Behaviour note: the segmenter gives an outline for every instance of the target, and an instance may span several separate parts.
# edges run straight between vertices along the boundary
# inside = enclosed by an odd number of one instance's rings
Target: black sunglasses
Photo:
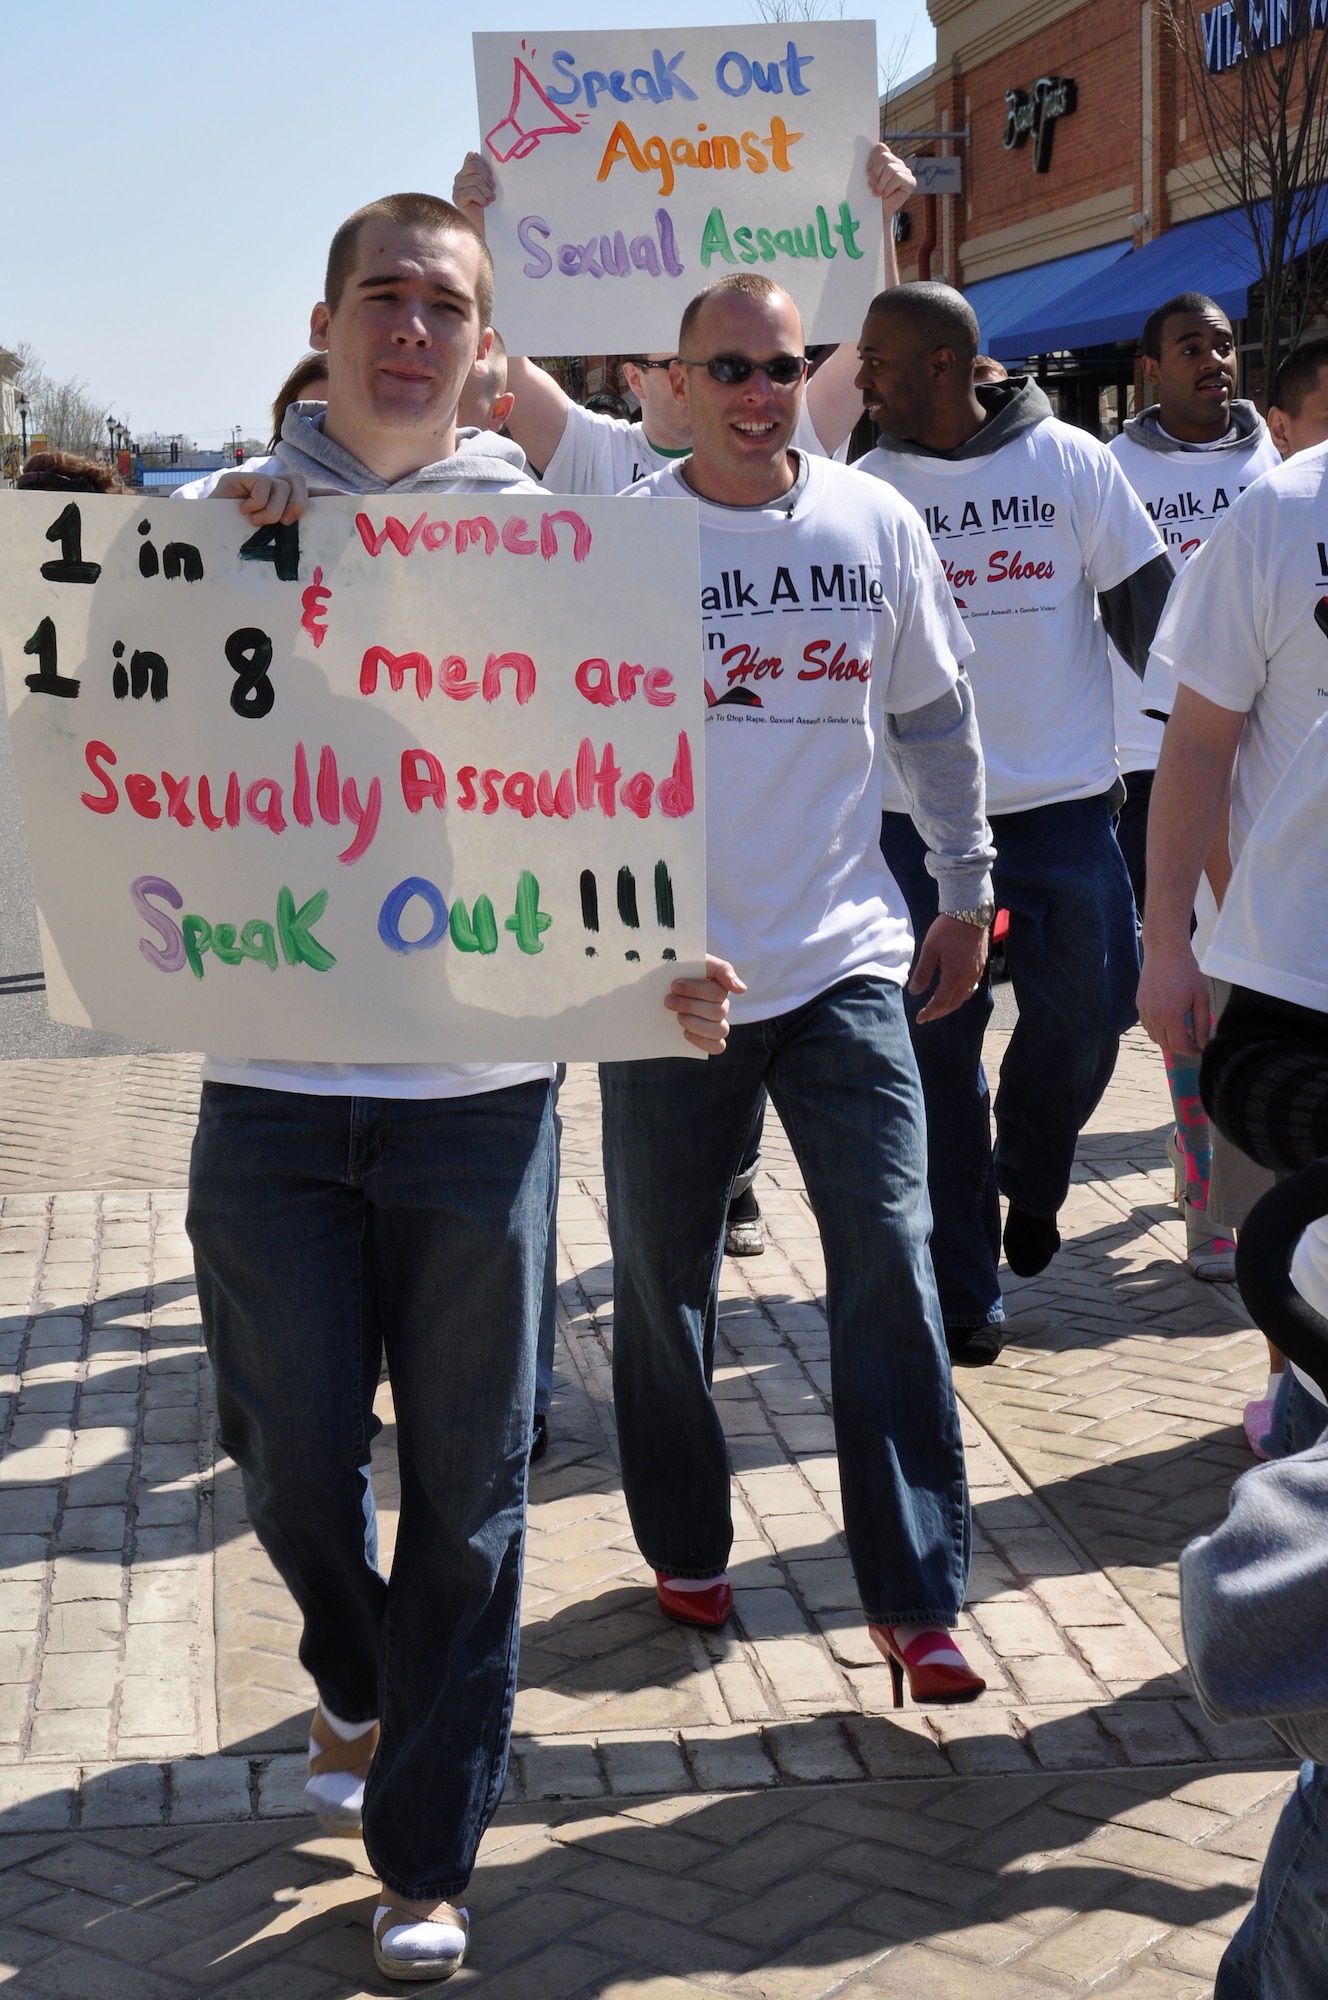
[[[633,356],[623,358],[630,361],[631,365],[644,370],[668,370],[672,365],[672,359],[650,359],[639,356]]]
[[[745,382],[755,373],[763,373],[776,386],[791,386],[803,378],[810,365],[807,355],[777,355],[766,363],[754,362],[744,356],[720,355],[703,362],[680,359],[680,365],[687,367],[704,367],[714,381],[724,385],[737,385]]]

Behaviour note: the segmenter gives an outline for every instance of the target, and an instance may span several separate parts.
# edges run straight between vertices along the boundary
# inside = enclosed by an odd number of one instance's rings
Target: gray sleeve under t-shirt
[[[982,757],[971,686],[961,667],[956,684],[941,697],[914,710],[885,716],[886,743],[909,802],[910,815],[927,848],[926,866],[937,882],[941,911],[975,908],[993,897],[990,870],[996,854],[986,816]]]

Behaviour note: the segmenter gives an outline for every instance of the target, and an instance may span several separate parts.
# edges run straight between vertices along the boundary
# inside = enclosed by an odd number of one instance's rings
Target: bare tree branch
[[[891,101],[898,85],[905,75],[912,47],[916,19],[901,33],[893,37],[883,50],[878,50],[878,94],[881,101],[883,122],[888,126]]]
[[[1225,0],[1203,15],[1193,0],[1162,0],[1164,26],[1178,52],[1208,163],[1189,172],[1192,186],[1211,181],[1247,217],[1257,256],[1264,297],[1262,345],[1266,393],[1270,387],[1282,346],[1297,342],[1328,278],[1328,246],[1316,242],[1328,211],[1328,9],[1322,0]]]
[[[16,390],[26,398],[28,440],[45,435],[49,447],[87,457],[104,456],[109,446],[104,407],[90,395],[86,384],[75,378],[57,382],[50,377],[29,343],[21,342],[11,348],[23,365],[15,381]]]
[[[757,19],[771,24],[808,23],[828,18],[844,18],[844,0],[752,0],[753,11]]]

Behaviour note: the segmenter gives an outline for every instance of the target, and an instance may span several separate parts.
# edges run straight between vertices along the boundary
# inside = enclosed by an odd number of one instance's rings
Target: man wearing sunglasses
[[[922,1098],[902,1001],[914,948],[903,899],[879,851],[879,795],[886,755],[903,767],[941,889],[942,911],[923,942],[914,987],[937,985],[926,1014],[943,1015],[974,991],[985,961],[990,859],[980,752],[962,660],[972,649],[920,517],[886,488],[792,446],[803,404],[803,329],[792,299],[763,276],[746,272],[720,280],[686,308],[670,385],[692,431],[693,455],[633,488],[641,500],[692,495],[699,504],[705,673],[709,932],[744,977],[724,1064],[663,1061],[603,1065],[604,1150],[615,1279],[614,1385],[625,1489],[636,1539],[656,1573],[660,1608],[688,1624],[722,1625],[733,1603],[726,1568],[732,1537],[727,1454],[708,1386],[716,1331],[716,1287],[726,1203],[758,1105],[767,1089],[793,1143],[824,1243],[835,1420],[850,1558],[874,1640],[930,1699],[970,1699],[983,1689],[947,1636],[964,1602],[970,1523],[956,1407],[930,1259]]]
[[[674,396],[669,375],[675,350],[662,349],[622,359],[622,375],[640,406],[640,418],[629,422],[591,411],[573,402],[553,376],[526,357],[508,357],[508,383],[516,398],[506,429],[541,473],[548,490],[577,494],[622,492],[638,480],[689,455],[692,447],[688,410]],[[802,402],[793,445],[809,454],[841,455],[861,414],[854,346],[849,343],[838,346],[819,367]],[[916,179],[904,161],[879,140],[869,148],[865,169],[870,193],[881,202],[886,288],[898,284],[894,220],[916,187]],[[759,1168],[762,1119],[758,1116],[734,1189],[725,1235],[725,1250],[732,1255],[759,1255],[766,1245],[755,1184]],[[483,236],[485,211],[498,194],[493,169],[481,153],[469,153],[454,183],[453,200]]]

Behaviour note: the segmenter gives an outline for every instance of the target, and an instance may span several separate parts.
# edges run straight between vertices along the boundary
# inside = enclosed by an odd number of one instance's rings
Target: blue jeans
[[[557,1192],[560,1180],[562,1121],[557,1109],[558,1096],[566,1075],[566,1064],[558,1064],[550,1093],[554,1152],[553,1176],[554,1204],[549,1223],[536,1356],[534,1410],[547,1415],[550,1408],[554,1383],[557,1289]]]
[[[1001,1320],[999,1191],[1034,1217],[1054,1218],[1065,1199],[1079,1133],[1102,1097],[1116,1064],[1120,1036],[1134,1021],[1139,966],[1130,882],[1104,795],[990,818],[997,855],[993,875],[997,906],[1009,910],[1008,965],[1019,1014],[1004,1059],[995,1106],[995,1154],[982,1046],[993,1003],[987,980],[962,1007],[919,1029],[915,1017],[926,998],[906,998],[927,1107],[933,1262],[946,1328],[967,1329]],[[885,814],[881,850],[907,901],[916,937],[921,940],[939,910],[937,884],[926,869],[924,844],[907,815]]]
[[[324,1097],[221,1084],[205,1084],[191,1167],[189,1217],[204,1330],[215,1377],[221,1443],[241,1469],[251,1524],[304,1615],[300,1655],[328,1708],[347,1722],[382,1718],[381,1742],[365,1788],[364,1835],[368,1855],[390,1889],[409,1898],[455,1897],[467,1884],[479,1840],[502,1794],[516,1676],[521,1563],[536,1339],[553,1183],[549,1086],[536,1082],[448,1101]],[[363,1503],[379,1352],[385,1350],[396,1412],[402,1507],[390,1580],[367,1563]]]
[[[1328,1991],[1328,1768],[1306,1761],[1275,1828],[1261,1875],[1255,1904],[1231,1940],[1218,1968],[1213,2000],[1321,2000]]]
[[[729,1469],[723,1432],[709,1392],[717,1319],[717,1288],[728,1200],[765,1088],[773,1100],[802,1170],[824,1247],[834,1417],[850,1557],[868,1621],[952,1626],[963,1603],[970,1555],[970,1520],[959,1422],[927,1247],[929,1223],[921,1094],[898,985],[856,977],[785,1015],[734,1028],[722,1058],[609,1064],[601,1067],[606,1181],[614,1268],[614,1391],[625,1491],[636,1540],[650,1565],[664,1575],[704,1578],[724,1572],[732,1542]]]
[[[1281,1459],[1308,1449],[1318,1441],[1328,1423],[1328,1409],[1307,1390],[1288,1364],[1280,1380],[1274,1403],[1269,1433],[1263,1444],[1270,1459]]]
[[[1155,771],[1145,770],[1123,773],[1126,798],[1115,821],[1115,835],[1129,874],[1138,919],[1142,921],[1145,907],[1147,882],[1146,855],[1148,816]]]

